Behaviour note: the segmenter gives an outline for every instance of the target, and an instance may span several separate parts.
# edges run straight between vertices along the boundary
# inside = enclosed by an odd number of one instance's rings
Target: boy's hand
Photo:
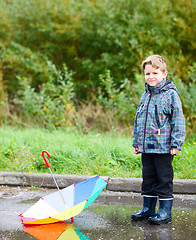
[[[139,154],[139,151],[138,147],[134,147],[134,154]]]
[[[177,155],[177,154],[179,151],[179,149],[170,149],[170,154],[173,155]]]

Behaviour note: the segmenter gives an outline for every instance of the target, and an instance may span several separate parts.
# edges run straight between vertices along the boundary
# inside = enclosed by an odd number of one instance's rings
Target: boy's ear
[[[164,73],[163,71],[164,77],[165,78],[166,78],[168,73],[166,70]]]

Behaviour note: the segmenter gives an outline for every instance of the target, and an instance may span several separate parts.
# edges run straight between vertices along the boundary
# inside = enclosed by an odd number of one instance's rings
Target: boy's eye
[[[155,71],[153,74],[157,74]]]

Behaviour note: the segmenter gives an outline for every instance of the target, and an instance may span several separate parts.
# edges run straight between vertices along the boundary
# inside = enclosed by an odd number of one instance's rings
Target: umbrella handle
[[[45,151],[42,151],[42,156],[46,164],[47,168],[50,168],[49,164],[44,154],[45,152],[49,158],[50,156],[50,155],[47,151],[43,150]]]
[[[47,151],[43,150],[45,151],[42,151],[42,155],[47,167],[49,170],[55,183],[61,197],[66,207],[67,207],[66,203],[62,195],[58,185],[51,170],[47,160],[44,154],[45,152],[49,158],[50,156],[50,155]]]

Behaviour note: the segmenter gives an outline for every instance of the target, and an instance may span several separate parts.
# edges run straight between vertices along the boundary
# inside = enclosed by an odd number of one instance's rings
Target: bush
[[[22,114],[21,116],[24,120],[30,118],[32,122],[36,123],[44,127],[55,126],[72,126],[72,118],[75,112],[75,108],[73,102],[74,98],[74,94],[73,79],[72,80],[73,72],[68,70],[66,66],[67,65],[63,65],[63,70],[58,70],[55,65],[48,61],[48,70],[51,74],[47,82],[42,85],[40,91],[36,93],[35,89],[30,86],[26,78],[20,78],[19,80],[22,85],[23,89],[21,98],[15,98],[15,105],[19,107]]]
[[[46,63],[45,59],[49,59],[61,70],[64,63],[75,72],[76,93],[80,100],[89,97],[89,88],[95,88],[95,92],[100,83],[99,74],[105,72],[105,70],[110,69],[117,84],[119,86],[121,79],[129,78],[133,84],[135,74],[140,72],[140,62],[151,53],[158,53],[166,58],[171,70],[186,83],[188,82],[187,66],[192,65],[195,58],[195,30],[194,25],[196,15],[191,1],[181,0],[167,1],[153,0],[130,1],[124,0],[114,0],[110,1],[100,0],[93,1],[89,0],[84,1],[44,0],[25,1],[25,0],[6,1],[0,0],[2,19],[1,27],[2,34],[1,40],[5,48],[6,56],[4,63],[5,75],[5,79],[8,85],[14,90],[12,83],[16,81],[16,74],[26,78],[29,72],[31,76],[33,87],[35,88],[41,83],[47,81],[48,74],[45,69]],[[29,50],[29,57],[26,56]]]
[[[138,74],[136,77],[136,84],[131,84],[131,83],[128,79],[124,79],[121,83],[119,87],[115,84],[110,71],[108,71],[110,70],[106,71],[105,75],[101,75],[99,76],[102,87],[99,88],[99,92],[97,100],[99,103],[105,107],[106,111],[110,111],[113,112],[113,117],[118,119],[119,121],[119,125],[121,124],[127,126],[131,123],[133,125],[135,114],[137,107],[138,102],[139,100],[138,91],[140,92],[141,89],[139,85],[143,84],[144,83]],[[143,90],[143,85],[142,88]]]
[[[23,121],[32,120],[43,126],[77,126],[85,131],[93,128],[105,130],[124,128],[128,128],[132,125],[138,101],[144,89],[140,66],[142,60],[150,54],[158,53],[166,58],[169,71],[179,90],[187,120],[187,126],[195,132],[195,63],[195,21],[196,16],[192,2],[184,0],[163,1],[157,0],[143,0],[139,1],[115,0],[108,1],[104,0],[77,0],[73,1],[63,0],[40,0],[28,1],[24,0],[6,1],[0,0],[0,13],[1,17],[0,28],[0,64],[3,74],[1,86],[6,87],[6,92],[2,94],[6,106],[8,98],[7,114],[14,119],[12,115],[20,116]]]
[[[188,133],[191,137],[194,137],[196,131],[196,127],[195,123],[196,119],[196,104],[195,106],[196,98],[196,63],[194,63],[193,66],[191,66],[188,72],[189,72],[189,81],[188,85],[184,84],[182,80],[183,79],[177,78],[179,77],[174,77],[174,81],[176,86],[177,86],[183,106],[184,112],[186,119],[186,121]]]

